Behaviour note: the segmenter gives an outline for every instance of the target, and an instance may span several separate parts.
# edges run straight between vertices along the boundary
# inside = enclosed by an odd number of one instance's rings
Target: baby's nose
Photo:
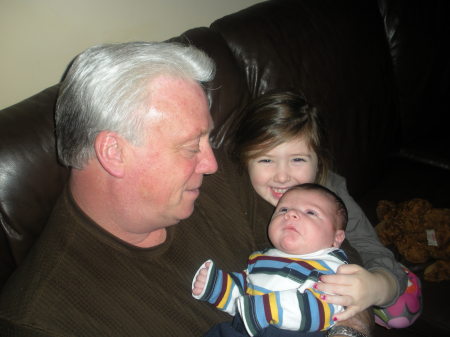
[[[298,219],[300,218],[298,212],[296,210],[290,209],[292,210],[289,210],[286,214],[287,217],[291,219]]]

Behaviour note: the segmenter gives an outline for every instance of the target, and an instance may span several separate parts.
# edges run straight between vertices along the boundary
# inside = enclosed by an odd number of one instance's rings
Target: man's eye
[[[199,153],[200,151],[200,149],[201,148],[198,147],[189,149],[187,150],[193,153]]]

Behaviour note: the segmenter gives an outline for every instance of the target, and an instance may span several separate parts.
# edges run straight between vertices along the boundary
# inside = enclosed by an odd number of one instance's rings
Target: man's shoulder
[[[68,272],[57,263],[58,258],[57,254],[48,254],[53,248],[42,247],[39,243],[32,248],[27,257],[21,264],[19,268],[13,273],[4,286],[0,295],[0,317],[9,318],[15,317],[22,321],[26,321],[25,317],[37,313],[44,313],[53,306],[53,302],[57,302],[62,299],[56,296],[56,290],[54,284],[62,285],[57,279],[59,274],[64,274]]]
[[[48,336],[41,330],[33,326],[30,317],[36,317],[36,315],[44,317],[50,317],[51,315],[47,315],[47,310],[52,307],[52,300],[46,296],[43,302],[41,295],[50,293],[44,289],[47,282],[39,279],[42,274],[39,273],[35,270],[23,267],[13,274],[3,288],[0,297],[0,336]]]
[[[54,337],[58,336],[57,334],[46,332],[39,328],[24,324],[20,324],[9,321],[11,320],[4,319],[0,317],[0,335],[4,337]]]

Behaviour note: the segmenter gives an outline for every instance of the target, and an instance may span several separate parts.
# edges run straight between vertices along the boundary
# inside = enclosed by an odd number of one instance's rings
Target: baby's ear
[[[335,235],[335,239],[333,243],[333,247],[338,248],[340,247],[345,238],[345,231],[341,229],[337,229]]]

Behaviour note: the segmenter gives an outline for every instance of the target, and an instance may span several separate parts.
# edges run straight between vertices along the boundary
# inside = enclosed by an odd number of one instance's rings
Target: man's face
[[[127,159],[128,204],[132,209],[142,230],[146,230],[148,225],[153,229],[161,228],[172,225],[190,216],[193,212],[194,202],[199,195],[199,191],[204,174],[213,174],[217,169],[217,164],[209,142],[209,134],[213,126],[206,97],[201,87],[196,82],[167,76],[160,76],[151,82],[149,89],[149,105],[150,115],[145,127],[145,141],[137,146],[129,145],[127,151],[130,155]]]

